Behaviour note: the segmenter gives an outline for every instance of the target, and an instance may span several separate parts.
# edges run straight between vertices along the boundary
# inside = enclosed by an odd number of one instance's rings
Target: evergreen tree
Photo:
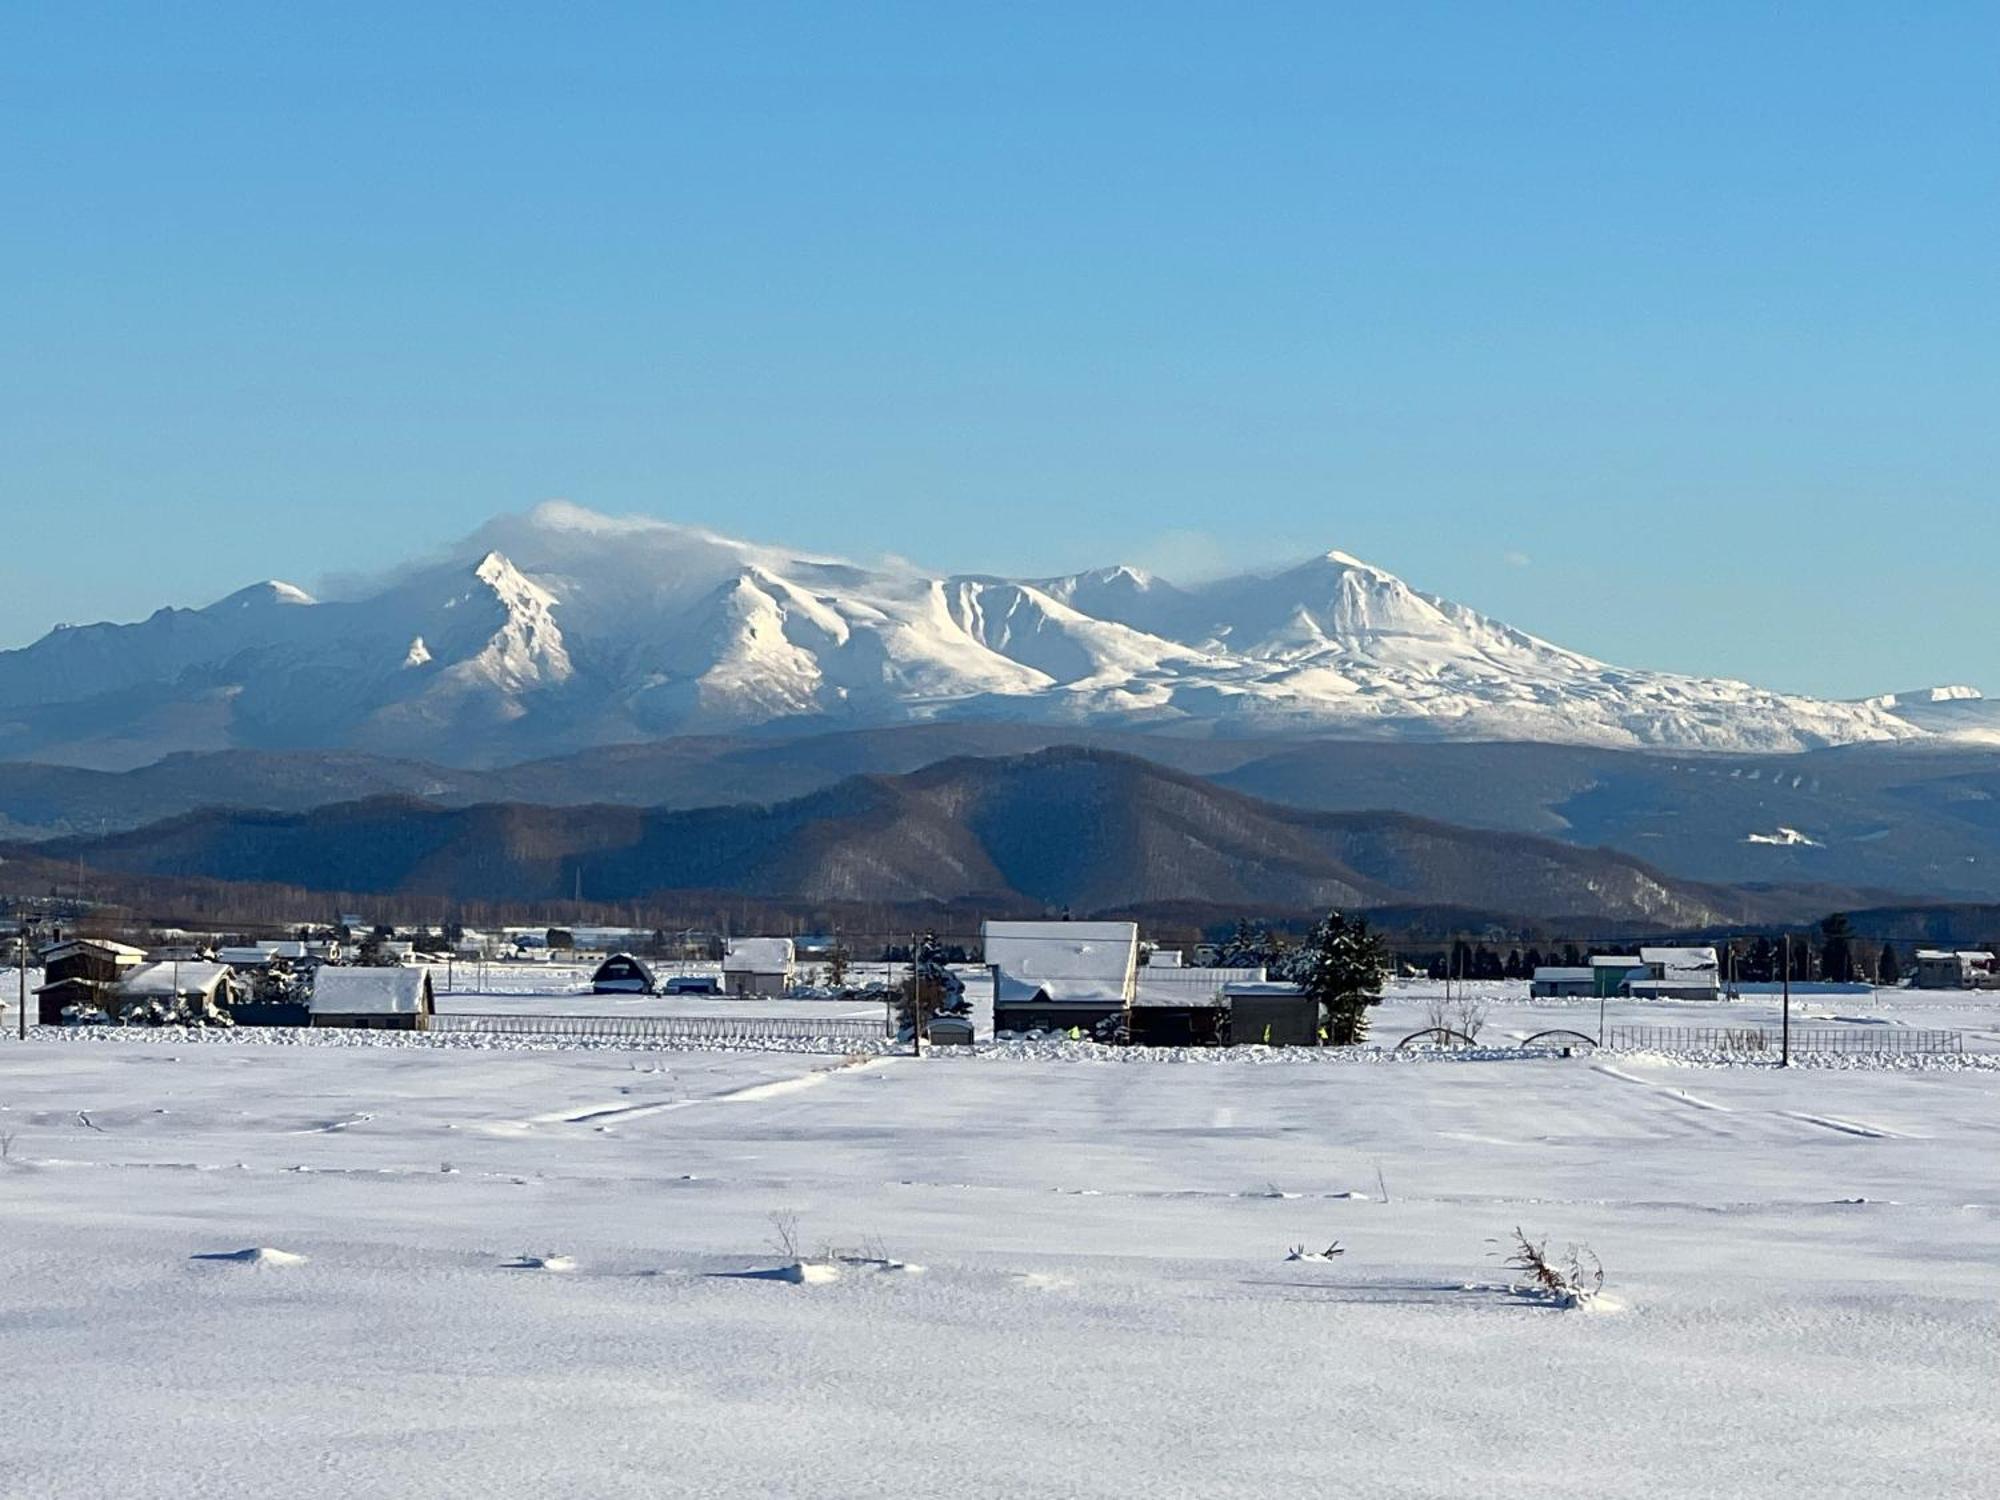
[[[1562,960],[1563,966],[1573,968],[1586,967],[1586,961],[1575,943],[1570,943],[1565,946]]]
[[[1844,914],[1832,914],[1821,922],[1822,945],[1820,959],[1820,971],[1827,980],[1843,983],[1851,982],[1855,975],[1855,967],[1850,943],[1851,927],[1849,920]]]
[[[1318,923],[1298,952],[1297,984],[1325,1008],[1328,1018],[1328,1041],[1333,1045],[1357,1045],[1367,1038],[1369,1005],[1378,1002],[1391,961],[1385,943],[1369,929],[1365,918],[1349,919],[1336,909]]]
[[[1777,978],[1777,962],[1774,946],[1767,936],[1759,935],[1755,940],[1740,970],[1746,980],[1757,983],[1767,983]]]
[[[1887,987],[1892,987],[1900,983],[1901,977],[1900,964],[1892,943],[1884,942],[1878,961],[1876,980],[1877,984]]]
[[[1791,980],[1796,983],[1810,981],[1815,978],[1815,954],[1812,945],[1808,942],[1795,938],[1791,944]]]
[[[945,949],[933,932],[926,932],[917,944],[913,960],[913,971],[900,986],[899,1035],[906,1040],[917,1034],[927,1035],[931,1020],[937,1015],[963,1015],[970,1007],[964,996],[962,980],[950,970]]]

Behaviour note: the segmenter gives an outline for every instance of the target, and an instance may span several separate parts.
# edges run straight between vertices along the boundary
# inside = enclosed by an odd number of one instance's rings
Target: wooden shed
[[[347,967],[323,966],[315,973],[309,1006],[312,1026],[360,1029],[427,1030],[436,1006],[429,971],[421,967]]]

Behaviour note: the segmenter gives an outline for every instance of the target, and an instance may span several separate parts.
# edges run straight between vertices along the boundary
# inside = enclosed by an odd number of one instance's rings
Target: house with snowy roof
[[[1995,982],[1996,956],[1987,950],[1942,950],[1922,949],[1915,954],[1914,986],[1921,989],[1971,989]]]
[[[982,924],[983,955],[993,975],[995,1031],[1088,1028],[1125,1011],[1137,994],[1138,926],[1133,922],[989,921]]]
[[[731,939],[722,964],[724,990],[734,997],[767,996],[782,997],[789,992],[796,975],[796,948],[790,937],[751,937]]]
[[[1639,956],[1646,974],[1632,976],[1625,990],[1633,999],[1659,999],[1715,1000],[1721,998],[1722,988],[1719,955],[1714,947],[1640,947]]]
[[[436,1007],[429,971],[422,967],[324,967],[316,972],[308,1005],[311,1026],[358,1029],[427,1030]]]
[[[1561,966],[1542,965],[1535,968],[1530,980],[1530,996],[1534,998],[1573,997],[1586,997],[1595,995],[1596,970],[1591,967]]]
[[[1224,1044],[1231,1036],[1232,990],[1243,985],[1261,985],[1267,977],[1263,966],[1225,967],[1154,966],[1150,963],[1139,966],[1126,1016],[1126,1034],[1133,1044],[1163,1046],[1211,1046]]]
[[[179,1014],[199,1017],[227,1015],[240,989],[232,966],[221,962],[168,960],[139,965],[128,972],[113,988],[114,1014],[122,1015],[132,1007],[150,1008],[159,1018]]]

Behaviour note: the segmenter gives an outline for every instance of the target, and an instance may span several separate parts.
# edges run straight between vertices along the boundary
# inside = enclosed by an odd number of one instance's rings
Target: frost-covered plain
[[[1991,1392],[2000,1388],[2000,1073],[1692,1068],[1632,1057],[1330,1066],[1323,1061],[1181,1066],[1008,1057],[846,1060],[776,1054],[196,1042],[160,1036],[0,1045],[1,1331],[29,1409],[0,1447],[0,1492],[9,1495],[1059,1495],[1934,1496],[1982,1493],[2000,1459]],[[1599,1252],[1615,1307],[1562,1313],[1517,1300],[1493,1252],[1515,1225]],[[800,1242],[926,1268],[835,1263],[834,1279],[779,1279],[772,1214],[796,1213]],[[1286,1246],[1346,1248],[1331,1262],[1285,1262]]]

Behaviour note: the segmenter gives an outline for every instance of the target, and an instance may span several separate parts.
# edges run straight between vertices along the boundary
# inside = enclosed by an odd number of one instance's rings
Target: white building
[[[1915,986],[1921,989],[1969,989],[1993,982],[1996,959],[1993,953],[1983,950],[1920,950],[1916,953]]]
[[[789,992],[796,974],[796,949],[790,937],[731,938],[723,963],[723,987],[726,993],[741,998],[752,996],[783,996]]]

